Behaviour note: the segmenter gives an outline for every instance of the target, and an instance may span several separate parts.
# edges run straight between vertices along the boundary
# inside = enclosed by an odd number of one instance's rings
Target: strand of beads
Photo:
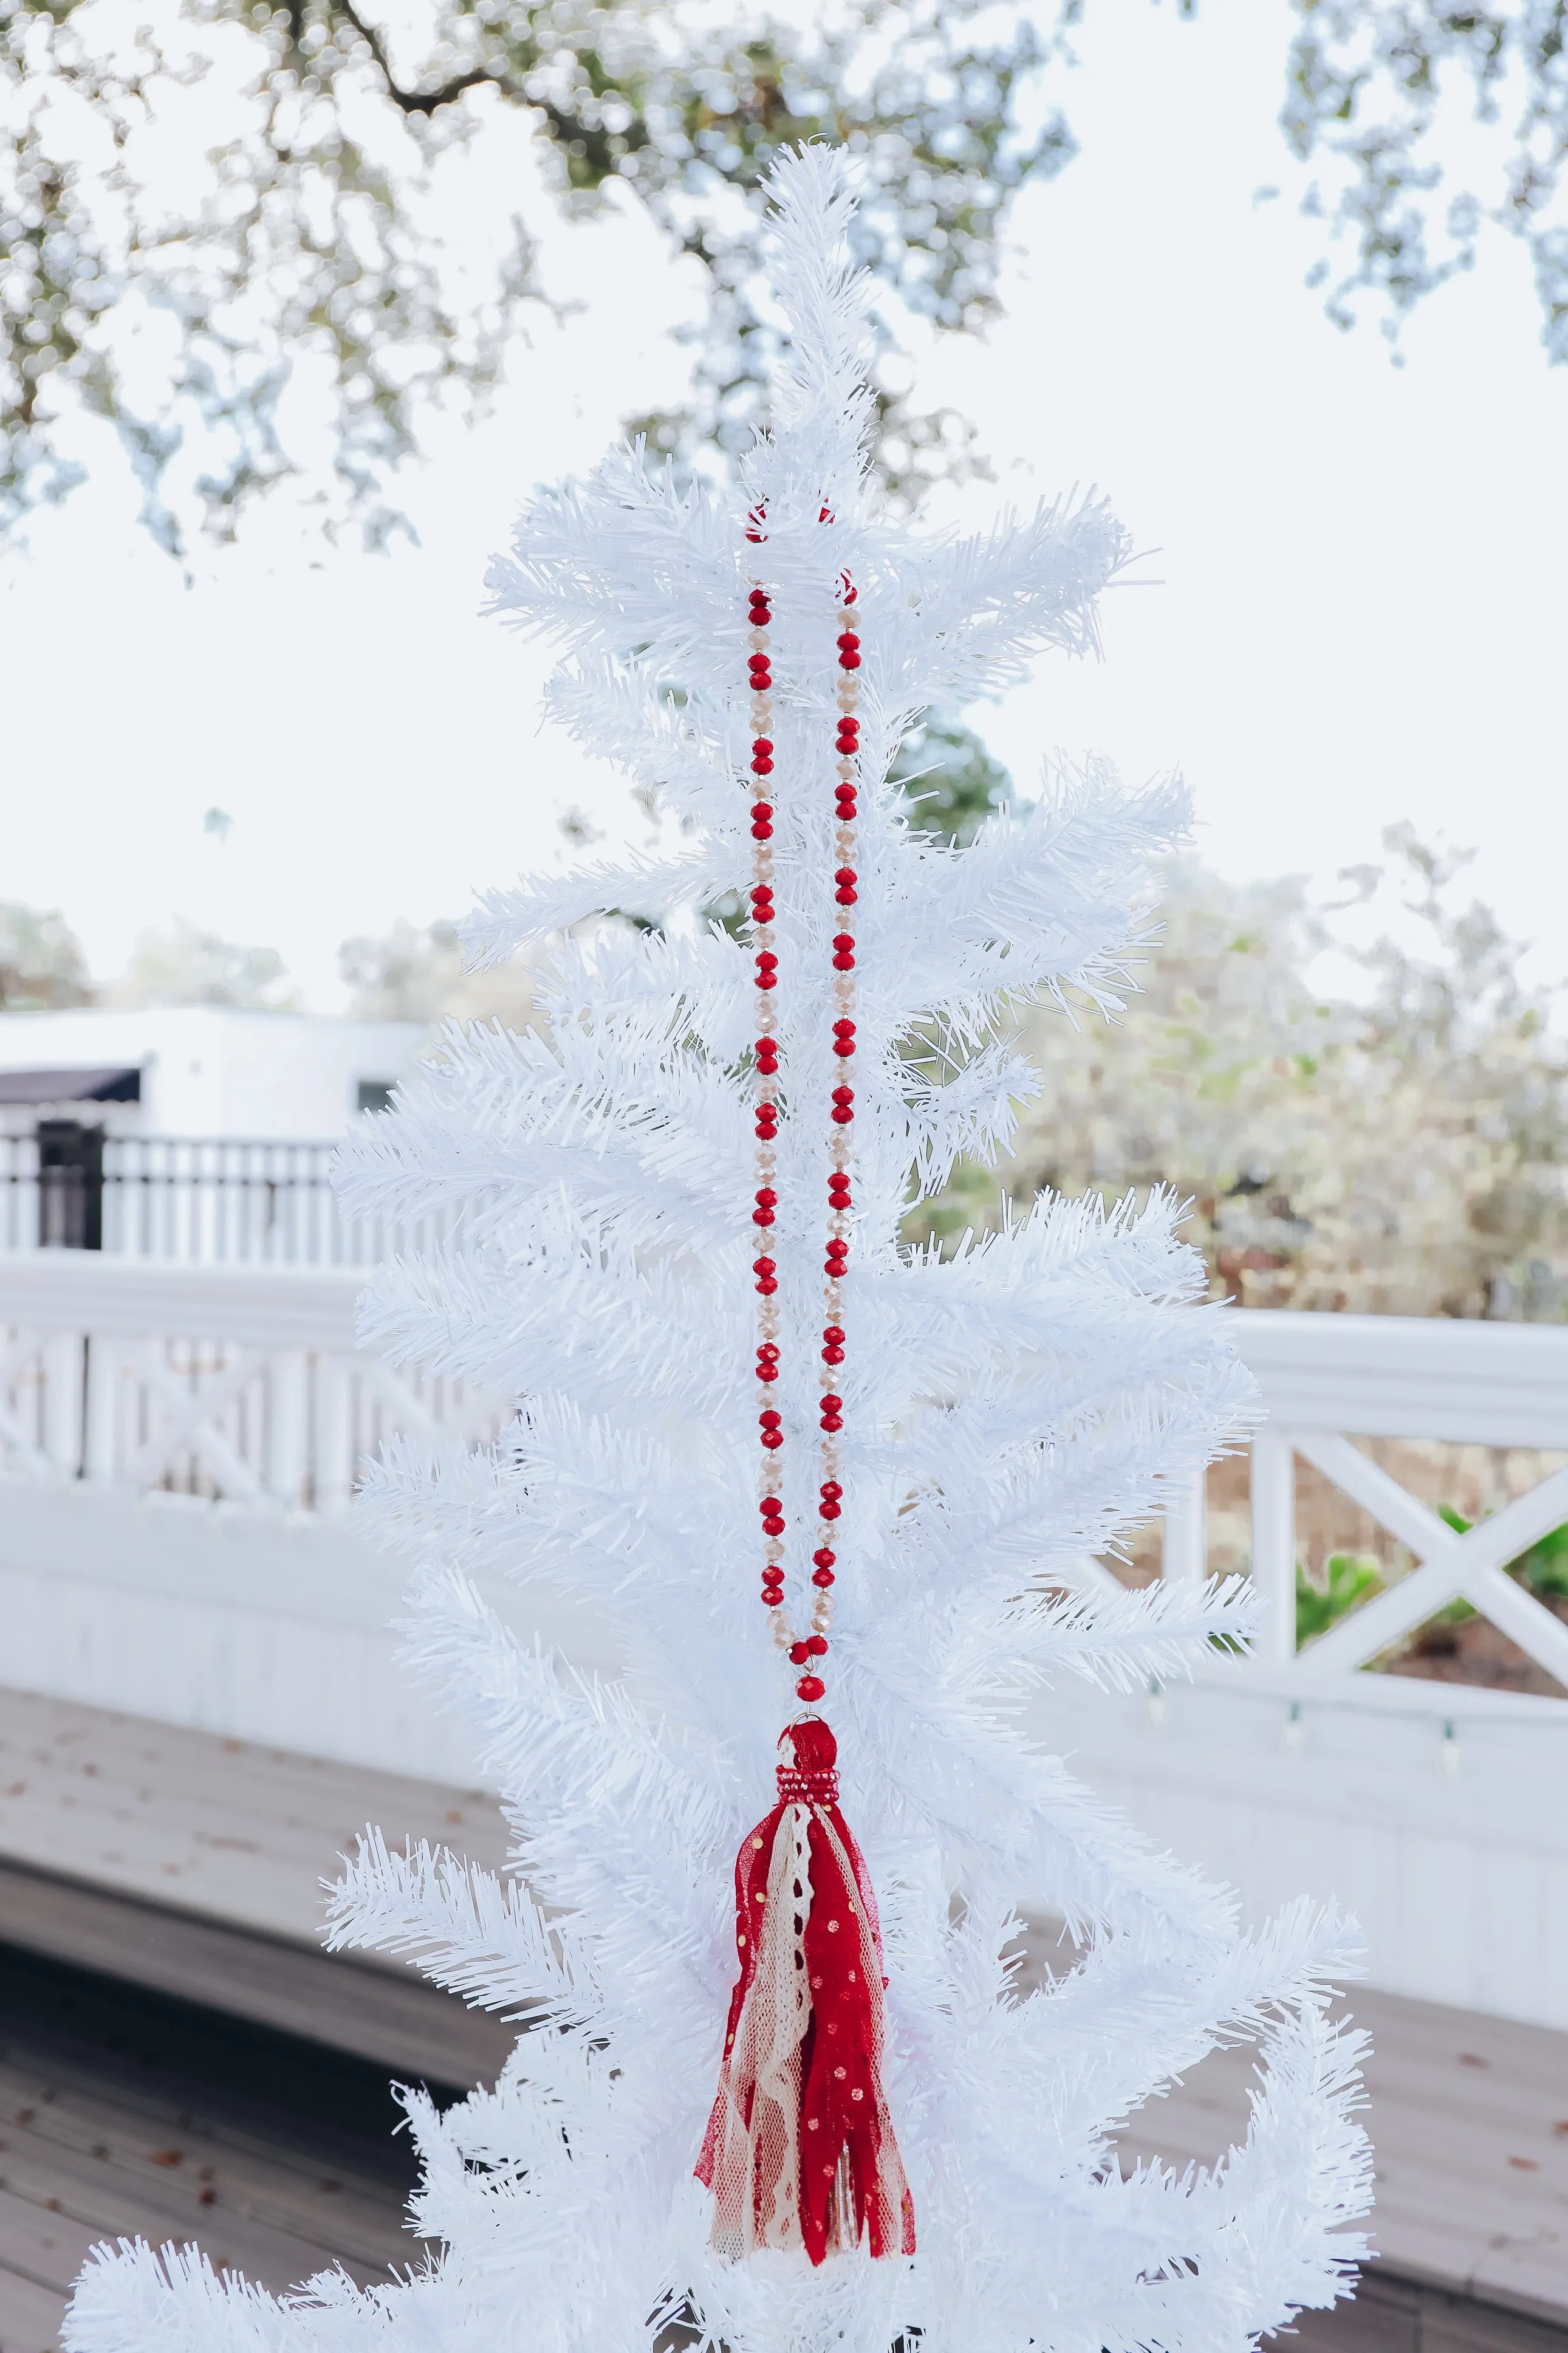
[[[753,1066],[756,1188],[752,1221],[763,1248],[753,1264],[759,1304],[755,1373],[763,1402],[759,1416],[763,1528],[764,1540],[762,1599],[773,1614],[774,1636],[784,1643],[790,1638],[783,1611],[784,1516],[779,1493],[778,1456],[784,1441],[781,1413],[766,1401],[780,1367],[777,1267],[766,1246],[777,1207],[775,1142],[778,1131],[776,1021],[771,998],[777,984],[778,959],[773,946],[773,810],[767,779],[773,772],[772,670],[769,649],[770,601],[761,584],[752,585],[748,609],[751,650],[748,665],[751,695],[753,859],[750,907],[759,1005]]]
[[[843,1497],[838,1435],[843,1427],[843,1398],[839,1389],[845,1350],[842,1285],[848,1252],[847,1222],[852,1207],[850,1130],[854,1120],[854,1092],[847,1080],[855,1047],[855,940],[843,927],[833,936],[834,1002],[832,1038],[837,1081],[831,1092],[830,1159],[821,1359],[819,1521],[812,1581],[817,1589],[810,1635],[791,1644],[791,1662],[806,1669],[795,1688],[808,1704],[823,1697],[826,1686],[816,1666],[828,1653],[837,1561],[834,1541]],[[858,593],[847,575],[843,584],[844,625],[837,638],[839,684],[837,692],[835,902],[845,911],[857,904],[856,834],[858,806],[859,638],[848,617]]]

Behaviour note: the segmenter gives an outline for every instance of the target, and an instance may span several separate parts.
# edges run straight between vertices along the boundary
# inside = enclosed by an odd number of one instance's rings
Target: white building
[[[0,1012],[0,1134],[30,1134],[41,1117],[102,1126],[110,1135],[334,1142],[361,1110],[384,1108],[390,1087],[411,1069],[431,1033],[420,1023],[325,1018],[298,1014],[205,1007],[119,1011],[94,1008]]]
[[[87,1009],[0,1012],[0,1249],[65,1248],[149,1258],[365,1263],[409,1239],[374,1221],[343,1221],[331,1194],[331,1167],[334,1146],[355,1118],[384,1108],[393,1085],[411,1070],[432,1035],[424,1023],[323,1018],[259,1010],[194,1007],[126,1011]]]

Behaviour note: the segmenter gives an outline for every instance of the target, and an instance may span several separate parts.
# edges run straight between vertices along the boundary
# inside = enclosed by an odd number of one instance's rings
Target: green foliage
[[[1296,1638],[1298,1648],[1321,1634],[1366,1599],[1384,1588],[1379,1562],[1371,1555],[1334,1553],[1326,1561],[1322,1584],[1315,1581],[1299,1561],[1296,1569]]]
[[[1551,1531],[1505,1566],[1507,1573],[1542,1598],[1568,1596],[1568,1523]],[[1440,1517],[1458,1533],[1467,1533],[1473,1524],[1448,1504],[1439,1505]],[[1464,1604],[1453,1605],[1473,1615]]]
[[[912,827],[929,838],[962,846],[971,841],[984,820],[1013,797],[1009,772],[991,755],[978,734],[960,723],[929,713],[906,735],[889,775],[903,786]]]

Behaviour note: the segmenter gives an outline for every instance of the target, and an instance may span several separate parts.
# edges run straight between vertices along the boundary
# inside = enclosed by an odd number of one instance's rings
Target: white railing
[[[1348,1905],[1367,1930],[1373,1982],[1408,1994],[1568,2028],[1568,1702],[1363,1670],[1400,1636],[1461,1595],[1568,1688],[1568,1630],[1505,1567],[1568,1513],[1568,1358],[1567,1330],[1251,1312],[1235,1328],[1272,1417],[1251,1449],[1252,1554],[1266,1615],[1262,1640],[1248,1658],[1213,1656],[1189,1685],[1118,1695],[1059,1678],[1033,1706],[1037,1736],[1155,1840],[1236,1887],[1253,1918],[1303,1891]],[[479,1770],[459,1725],[411,1683],[396,1654],[402,1563],[374,1552],[342,1514],[361,1458],[392,1430],[481,1439],[500,1421],[505,1401],[393,1371],[354,1347],[353,1303],[363,1277],[348,1268],[155,1263],[76,1250],[0,1252],[0,1683],[392,1770],[468,1783]],[[1305,1648],[1295,1647],[1296,1465],[1309,1463],[1405,1545],[1418,1565]],[[1468,1442],[1543,1455],[1537,1483],[1461,1536],[1363,1449],[1380,1439]],[[584,1666],[622,1671],[618,1630],[565,1596],[497,1577],[487,1596],[520,1633]],[[1217,1555],[1196,1490],[1167,1514],[1163,1573],[1195,1578]]]
[[[1263,1628],[1249,1670],[1289,1695],[1365,1690],[1356,1673],[1454,1600],[1466,1600],[1562,1684],[1568,1688],[1568,1629],[1506,1568],[1568,1517],[1568,1465],[1554,1471],[1464,1535],[1456,1531],[1353,1442],[1357,1438],[1424,1439],[1542,1451],[1568,1451],[1568,1328],[1420,1319],[1255,1311],[1238,1316],[1233,1330],[1261,1389],[1268,1419],[1250,1447],[1251,1574],[1263,1606]],[[1307,1462],[1411,1552],[1415,1567],[1298,1651],[1296,1633],[1296,1462]],[[1196,1490],[1166,1516],[1164,1576],[1201,1575],[1208,1556],[1203,1495]]]
[[[317,1140],[212,1138],[89,1134],[77,1162],[61,1166],[33,1135],[0,1135],[0,1251],[38,1248],[84,1249],[103,1254],[181,1261],[365,1266],[409,1249],[427,1249],[455,1232],[459,1213],[446,1209],[408,1224],[376,1217],[350,1218],[341,1215],[331,1180],[336,1144]]]
[[[0,1462],[10,1476],[54,1482],[80,1480],[134,1496],[178,1493],[253,1511],[334,1515],[347,1507],[359,1462],[390,1433],[487,1435],[499,1424],[501,1401],[458,1383],[397,1373],[355,1346],[354,1303],[364,1275],[348,1268],[171,1263],[74,1251],[37,1251],[0,1257]]]
[[[174,1491],[252,1509],[336,1514],[348,1504],[357,1463],[393,1430],[488,1435],[497,1425],[501,1401],[456,1383],[396,1372],[355,1347],[353,1314],[363,1276],[350,1268],[175,1263],[63,1250],[0,1254],[0,1462],[11,1476],[83,1480],[136,1494]],[[1357,1437],[1481,1441],[1495,1447],[1568,1451],[1568,1328],[1255,1312],[1237,1317],[1235,1335],[1261,1388],[1269,1419],[1250,1448],[1252,1573],[1264,1606],[1263,1630],[1246,1672],[1286,1694],[1366,1691],[1360,1670],[1455,1599],[1466,1600],[1568,1688],[1568,1627],[1506,1570],[1532,1543],[1568,1520],[1568,1465],[1460,1535],[1355,1444]],[[1415,1568],[1299,1651],[1296,1640],[1296,1461],[1308,1462],[1410,1550]],[[1166,1514],[1163,1569],[1166,1578],[1199,1578],[1209,1566],[1203,1492],[1197,1485]]]

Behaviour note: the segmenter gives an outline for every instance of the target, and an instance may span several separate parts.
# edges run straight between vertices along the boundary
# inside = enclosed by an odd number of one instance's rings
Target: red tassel
[[[809,1719],[789,1727],[780,1740],[779,1801],[742,1845],[736,1866],[738,1978],[730,2006],[723,2063],[696,2177],[714,2192],[713,2247],[732,2258],[763,2248],[804,2248],[813,2263],[867,2242],[872,2258],[915,2252],[913,2206],[881,2084],[884,1975],[876,1904],[863,1858],[837,1807],[835,1736],[825,1724]]]

